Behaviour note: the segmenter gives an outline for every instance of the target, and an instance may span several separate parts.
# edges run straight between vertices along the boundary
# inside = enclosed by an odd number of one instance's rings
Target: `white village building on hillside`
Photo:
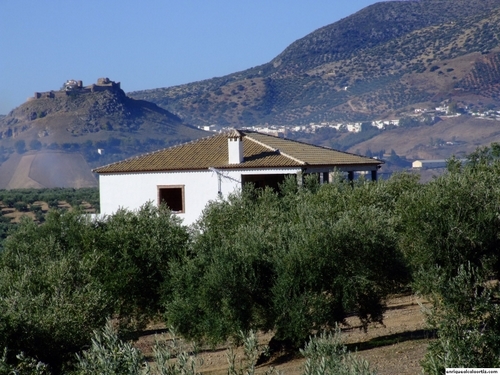
[[[444,159],[439,159],[441,160],[416,160],[412,162],[412,168],[417,169],[425,169],[442,168],[446,168],[448,162]]]
[[[356,172],[370,173],[373,180],[377,179],[377,171],[383,162],[379,160],[250,131],[233,130],[228,133],[221,133],[198,140],[100,167],[94,170],[99,176],[101,214],[111,214],[122,208],[133,210],[139,208],[148,201],[159,203],[164,200],[170,208],[183,219],[184,224],[189,225],[196,221],[209,201],[225,196],[238,190],[246,183],[253,183],[258,187],[272,186],[277,187],[288,175],[296,175],[300,182],[304,174],[314,173],[318,175],[321,182],[329,182],[333,170],[344,171],[351,180]]]
[[[448,162],[449,161],[444,159],[441,159],[437,160],[416,160],[412,162],[412,168],[415,169],[428,169],[447,168]],[[467,163],[467,159],[455,159],[458,161],[463,165]]]

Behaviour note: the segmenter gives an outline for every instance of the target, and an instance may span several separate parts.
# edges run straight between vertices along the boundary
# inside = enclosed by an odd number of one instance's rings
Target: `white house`
[[[417,160],[413,162],[412,163],[412,168],[419,169],[417,168],[425,169],[442,168],[446,168],[447,164],[447,161],[443,159],[439,160]]]
[[[361,129],[362,123],[355,123],[353,124],[347,124],[347,131],[350,132],[354,132],[356,133],[361,131]]]
[[[246,183],[252,183],[259,187],[271,186],[276,188],[288,175],[296,175],[300,184],[303,174],[316,173],[321,182],[328,182],[331,174],[334,170],[345,171],[351,180],[356,172],[370,172],[373,180],[377,179],[377,171],[383,162],[379,160],[250,131],[233,130],[227,133],[221,133],[194,141],[125,160],[94,169],[99,176],[101,214],[111,214],[121,208],[136,209],[149,201],[157,203],[164,202],[183,219],[184,224],[188,225],[197,220],[208,202],[227,195],[239,189]]]
[[[442,168],[446,168],[447,166],[448,161],[443,159],[438,159],[440,160],[416,160],[412,162],[412,168],[417,169],[429,169]],[[458,160],[462,165],[467,163],[467,159],[458,159]]]

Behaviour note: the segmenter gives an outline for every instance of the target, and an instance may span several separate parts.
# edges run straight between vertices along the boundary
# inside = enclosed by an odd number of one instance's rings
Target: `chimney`
[[[242,134],[238,130],[234,129],[227,135],[228,139],[228,150],[229,164],[239,164],[243,162],[243,149]]]

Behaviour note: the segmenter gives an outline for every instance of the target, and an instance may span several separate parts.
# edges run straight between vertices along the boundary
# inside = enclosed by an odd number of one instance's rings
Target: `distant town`
[[[375,120],[364,122],[326,122],[316,123],[312,122],[307,125],[288,126],[286,125],[258,125],[243,127],[241,129],[253,130],[277,136],[283,136],[292,133],[314,133],[320,129],[325,128],[331,128],[341,132],[348,132],[357,133],[370,126],[383,130],[401,126],[414,126],[420,123],[429,125],[440,120],[445,120],[449,118],[467,115],[475,117],[479,119],[494,121],[500,121],[500,110],[494,109],[476,110],[468,107],[458,108],[453,104],[444,103],[434,109],[416,108],[412,112],[406,113],[398,119],[380,120]],[[213,124],[208,126],[198,126],[205,131],[220,132],[226,131],[231,128]]]

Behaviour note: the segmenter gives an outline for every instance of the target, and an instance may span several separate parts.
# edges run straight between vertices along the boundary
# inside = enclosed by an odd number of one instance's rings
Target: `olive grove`
[[[214,345],[229,339],[241,340],[241,334],[258,331],[272,332],[271,350],[296,350],[303,348],[311,334],[336,330],[348,316],[356,315],[366,330],[372,322],[383,322],[386,298],[397,293],[416,293],[426,298],[432,305],[424,312],[429,325],[437,333],[422,364],[426,373],[439,374],[447,367],[500,367],[499,243],[500,239],[500,173],[499,148],[496,144],[473,152],[465,166],[453,159],[449,161],[448,172],[425,184],[420,184],[416,175],[408,174],[396,175],[385,181],[346,181],[339,175],[333,183],[320,185],[314,176],[307,176],[301,185],[290,177],[277,191],[246,186],[243,191],[209,203],[196,225],[187,227],[165,207],[146,205],[136,212],[120,211],[104,219],[94,220],[78,212],[51,211],[41,225],[25,219],[4,242],[0,258],[0,348],[5,348],[0,374],[7,374],[17,368],[40,362],[45,373],[82,373],[82,366],[92,367],[92,358],[102,358],[106,345],[95,337],[110,337],[121,346],[108,326],[111,318],[121,339],[131,339],[150,319],[162,319],[186,339]],[[124,344],[138,369],[140,354]]]

